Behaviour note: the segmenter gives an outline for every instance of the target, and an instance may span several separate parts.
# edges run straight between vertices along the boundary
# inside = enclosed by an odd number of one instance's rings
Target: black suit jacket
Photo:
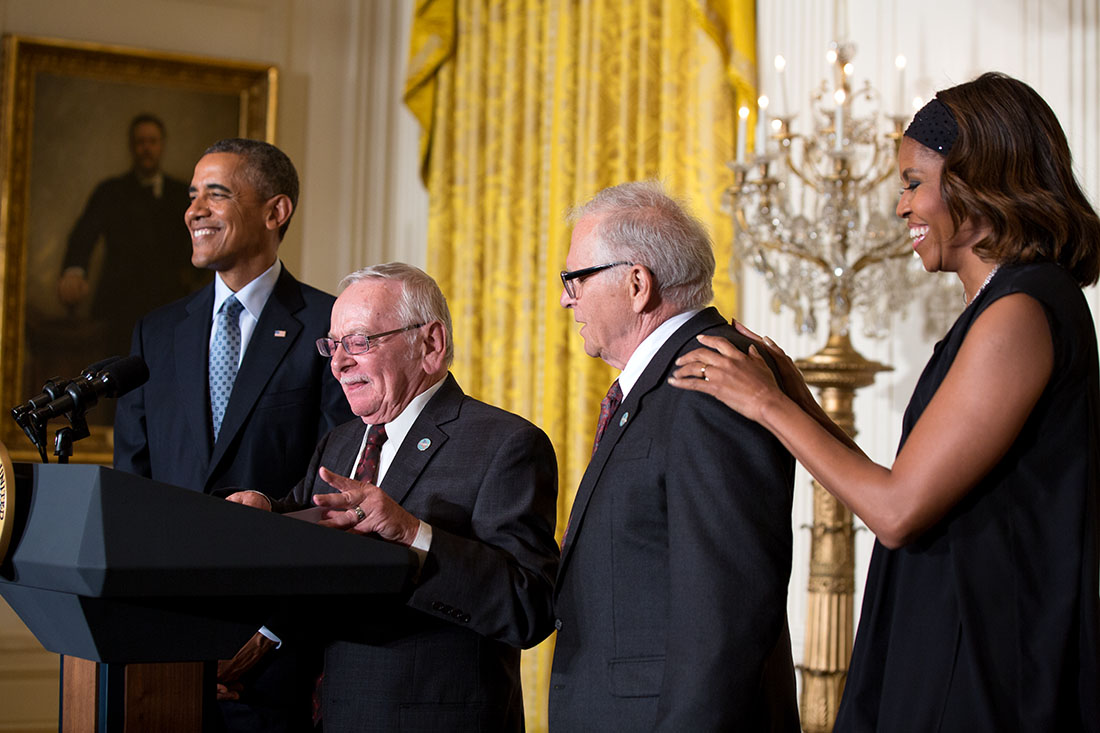
[[[667,385],[676,357],[700,346],[694,337],[701,332],[726,338],[744,350],[748,343],[711,307],[688,320],[659,350],[610,421],[577,490],[554,594],[558,632],[551,679],[550,727],[553,732],[594,730],[651,731],[799,730],[785,605],[791,562],[791,513],[794,461],[772,434],[708,396]]]
[[[96,244],[103,239],[103,257],[99,278],[91,299],[91,317],[109,325],[107,332],[113,343],[104,345],[103,354],[125,354],[127,339],[138,319],[155,308],[182,298],[210,279],[209,274],[191,266],[192,247],[184,216],[190,202],[188,184],[164,174],[162,196],[154,197],[151,186],[143,186],[133,171],[103,181],[95,188],[69,236],[64,267],[77,266],[87,269]]]
[[[150,379],[144,386],[119,399],[115,425],[115,468],[209,494],[220,488],[248,487],[278,496],[288,491],[303,476],[316,442],[331,428],[353,417],[327,361],[316,352],[314,340],[327,332],[334,297],[298,282],[284,267],[260,316],[241,363],[217,442],[211,443],[207,366],[214,288],[212,283],[190,296],[144,316],[135,329],[131,350],[149,364]]]
[[[379,487],[412,514],[432,526],[432,544],[414,588],[400,603],[349,605],[335,618],[324,618],[319,624],[338,634],[326,649],[322,705],[325,731],[523,731],[523,710],[519,673],[520,647],[531,647],[552,631],[551,593],[559,555],[554,533],[558,474],[552,444],[540,429],[519,417],[466,396],[450,374],[416,419]],[[316,475],[320,465],[344,475],[350,473],[366,427],[357,419],[334,430],[319,444],[305,479],[275,509],[285,510],[311,505],[311,495],[334,491]]]
[[[115,422],[115,468],[197,491],[210,493],[231,487],[246,487],[282,495],[303,476],[317,440],[334,426],[353,417],[327,359],[319,356],[313,341],[328,332],[333,296],[297,282],[284,267],[260,316],[241,363],[217,442],[212,445],[207,370],[214,287],[212,283],[190,296],[148,314],[136,326],[131,349],[149,364],[150,379],[144,386],[119,399]],[[319,652],[284,635],[285,645],[269,653],[241,679],[246,687],[240,703],[224,702],[221,706],[229,731],[297,731],[309,726],[312,690],[320,663]]]

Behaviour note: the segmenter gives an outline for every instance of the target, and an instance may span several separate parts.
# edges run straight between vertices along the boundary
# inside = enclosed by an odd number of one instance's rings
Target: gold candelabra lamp
[[[760,97],[754,155],[745,154],[747,109],[741,108],[737,160],[731,164],[735,182],[724,194],[724,204],[734,221],[734,269],[747,264],[763,276],[770,289],[773,311],[790,308],[800,333],[817,333],[816,310],[827,306],[828,336],[824,349],[797,363],[809,384],[818,388],[823,409],[851,435],[855,435],[853,404],[856,389],[871,384],[876,373],[892,367],[863,358],[853,347],[850,336],[853,312],[860,313],[866,335],[884,336],[892,316],[904,308],[918,287],[919,260],[914,256],[905,224],[895,216],[896,187],[883,185],[896,174],[896,155],[908,114],[880,115],[881,98],[868,82],[854,90],[851,84],[854,43],[833,42],[827,53],[833,76],[810,94],[812,129],[806,134],[795,133],[791,110],[767,120],[767,98]],[[804,731],[831,731],[848,668],[854,625],[854,534],[851,513],[814,481],[813,518],[804,659],[799,666],[802,679],[801,715]],[[898,101],[902,100],[904,60],[899,57]]]

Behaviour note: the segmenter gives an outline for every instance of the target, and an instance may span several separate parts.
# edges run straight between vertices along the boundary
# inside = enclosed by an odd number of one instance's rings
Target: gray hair
[[[623,259],[646,266],[655,278],[660,295],[682,309],[702,308],[713,300],[712,282],[716,265],[710,238],[703,224],[688,212],[685,205],[669,196],[657,180],[625,183],[599,191],[590,201],[569,211],[569,220],[575,223],[588,216],[600,217],[595,232],[599,248],[608,259]]]
[[[451,317],[446,300],[436,281],[419,268],[400,262],[393,262],[365,267],[351,273],[342,279],[338,286],[341,292],[352,284],[370,279],[395,280],[404,284],[396,308],[399,319],[404,325],[440,321],[444,326],[446,335],[445,364],[449,367],[453,362],[454,355]],[[404,335],[410,346],[415,342],[415,333],[409,332]]]

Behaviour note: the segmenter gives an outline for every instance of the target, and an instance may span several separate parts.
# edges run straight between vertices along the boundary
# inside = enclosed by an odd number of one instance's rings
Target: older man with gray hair
[[[769,432],[698,393],[675,389],[666,382],[678,356],[698,347],[698,334],[717,335],[745,350],[750,344],[711,306],[714,256],[706,230],[657,184],[642,181],[606,189],[571,215],[575,224],[562,282],[561,305],[574,313],[587,353],[622,371],[602,405],[593,454],[575,498],[564,541],[555,594],[557,636],[550,690],[550,731],[612,730],[651,731],[798,731],[790,644],[785,611],[791,560],[792,457]]]
[[[324,524],[358,534],[371,534],[415,549],[423,560],[419,576],[406,599],[355,606],[319,624],[336,635],[326,646],[321,704],[325,733],[350,731],[441,730],[523,731],[524,721],[519,672],[519,648],[533,646],[552,631],[551,593],[559,552],[554,537],[557,485],[556,460],[548,437],[529,421],[466,396],[448,371],[453,355],[451,323],[446,302],[435,281],[418,269],[398,262],[361,269],[345,278],[332,312],[330,334],[316,341],[358,419],[333,429],[319,444],[304,479],[283,500],[272,501],[254,491],[235,494],[229,499],[282,512],[317,505],[327,509]]]

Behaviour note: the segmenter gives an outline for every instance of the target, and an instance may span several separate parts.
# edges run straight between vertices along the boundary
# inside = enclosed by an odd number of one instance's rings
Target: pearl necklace
[[[1000,263],[994,265],[994,266],[985,279],[972,298],[968,300],[966,297],[965,288],[963,295],[964,305],[969,306],[983,291],[998,271],[1000,266]]]

